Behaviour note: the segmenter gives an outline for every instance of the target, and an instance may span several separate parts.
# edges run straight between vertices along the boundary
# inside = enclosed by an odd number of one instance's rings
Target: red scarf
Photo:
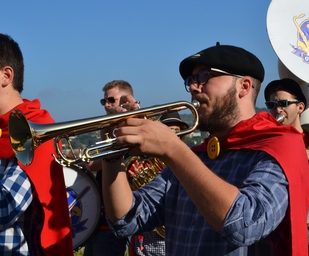
[[[308,255],[308,246],[307,215],[309,204],[309,174],[308,161],[304,147],[304,143],[301,134],[291,126],[281,126],[272,116],[265,112],[260,112],[250,119],[242,121],[234,127],[220,143],[221,151],[226,150],[236,150],[245,148],[255,150],[260,150],[265,152],[274,157],[279,163],[283,169],[289,183],[289,206],[288,211],[284,219],[277,229],[284,239],[287,246],[292,255]],[[276,236],[272,239],[278,255],[287,255],[288,251],[282,251],[282,245],[276,244]],[[203,152],[207,151],[207,138],[200,146],[191,148],[195,151]]]
[[[26,172],[35,186],[44,211],[45,218],[41,238],[42,245],[46,256],[64,256],[73,255],[73,249],[67,198],[66,197],[66,190],[63,173],[62,166],[56,163],[51,155],[55,154],[54,149],[53,141],[51,140],[38,147],[35,151],[35,155],[32,164],[28,166],[23,166],[20,162],[19,164]],[[54,121],[46,110],[40,109],[40,104],[39,100],[35,100],[31,101],[24,99],[22,104],[16,106],[15,109],[21,110],[29,121],[40,123],[53,123]],[[2,130],[2,134],[0,138],[0,158],[9,158],[14,155],[10,145],[8,134],[8,120],[10,112],[0,116],[0,127]]]

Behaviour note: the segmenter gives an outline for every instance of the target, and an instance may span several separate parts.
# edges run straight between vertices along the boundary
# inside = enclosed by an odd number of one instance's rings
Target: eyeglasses
[[[281,108],[284,108],[290,105],[290,104],[299,103],[299,101],[297,100],[291,100],[283,99],[285,100],[281,100],[277,101],[278,100],[273,101],[269,101],[265,102],[267,108],[270,109],[279,108],[277,107]]]
[[[111,103],[115,103],[116,99],[113,97],[107,97],[109,98],[104,99],[106,98],[100,100],[101,105],[106,106],[104,105],[108,102]]]
[[[205,85],[211,77],[210,71],[217,72],[225,75],[229,75],[240,78],[244,78],[244,76],[233,74],[219,69],[213,68],[204,68],[200,70],[199,71],[197,74],[187,77],[184,82],[185,88],[187,92],[190,92],[190,88],[192,84],[195,84],[195,86],[197,89],[199,85]]]

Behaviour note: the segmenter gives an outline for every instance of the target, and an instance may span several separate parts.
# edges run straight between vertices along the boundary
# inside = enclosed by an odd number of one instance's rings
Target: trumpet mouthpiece
[[[276,120],[280,123],[282,123],[284,121],[285,117],[286,116],[280,114],[276,116]]]
[[[200,102],[196,101],[198,100],[193,100],[192,103],[193,105],[197,110],[200,106]]]

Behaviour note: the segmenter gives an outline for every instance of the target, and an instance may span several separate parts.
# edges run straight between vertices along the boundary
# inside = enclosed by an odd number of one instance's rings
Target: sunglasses
[[[116,99],[113,97],[107,97],[109,98],[104,99],[106,98],[100,100],[101,105],[106,106],[104,105],[108,102],[109,103],[115,103]]]
[[[203,68],[197,72],[197,74],[187,77],[184,82],[185,88],[187,92],[190,92],[190,89],[191,85],[195,85],[195,86],[197,89],[199,85],[205,85],[211,77],[210,71],[216,72],[219,73],[226,75],[228,75],[240,78],[244,78],[244,76],[233,74],[219,69],[213,68]]]
[[[290,105],[290,104],[299,103],[299,101],[297,100],[291,100],[283,99],[285,100],[273,101],[269,101],[265,102],[267,108],[270,109],[279,108],[277,107],[281,108],[284,108]]]

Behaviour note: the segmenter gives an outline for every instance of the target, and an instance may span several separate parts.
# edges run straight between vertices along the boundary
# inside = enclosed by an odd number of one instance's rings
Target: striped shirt
[[[227,150],[220,152],[220,156],[215,160],[210,160],[205,152],[197,153],[202,161],[219,176],[223,179],[239,188],[239,193],[226,218],[221,233],[217,232],[203,217],[169,168],[164,169],[153,181],[134,192],[134,198],[131,210],[121,219],[112,225],[114,232],[119,236],[126,236],[152,230],[155,227],[165,225],[165,231],[166,255],[256,255],[272,255],[272,249],[269,244],[267,236],[275,229],[284,218],[288,205],[288,194],[287,187],[288,183],[282,169],[274,158],[262,151],[242,149],[235,151]]]
[[[27,175],[18,165],[15,158],[9,159],[0,159],[0,186],[1,190],[0,195],[0,255],[4,256],[27,255],[44,255],[42,249],[40,242],[40,235],[43,223],[43,212],[38,200],[38,197]]]

